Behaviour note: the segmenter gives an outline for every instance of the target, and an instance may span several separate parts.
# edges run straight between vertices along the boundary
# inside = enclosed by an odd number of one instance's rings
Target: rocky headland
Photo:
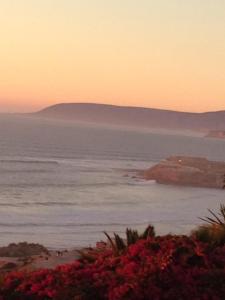
[[[214,138],[218,138],[225,139],[225,130],[211,130],[213,131],[209,131],[209,133],[205,136],[207,137]]]
[[[198,157],[172,156],[143,172],[142,175],[145,179],[150,180],[154,180],[158,183],[165,184],[169,184],[200,187],[225,189],[225,162],[210,161],[204,158]]]

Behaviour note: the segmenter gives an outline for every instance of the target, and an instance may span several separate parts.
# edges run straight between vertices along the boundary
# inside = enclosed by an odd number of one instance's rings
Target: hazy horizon
[[[39,112],[47,108],[63,104],[84,104],[84,105],[88,104],[101,105],[110,106],[114,106],[128,108],[132,107],[135,108],[143,108],[159,110],[173,111],[176,112],[193,113],[202,114],[200,113],[216,112],[225,111],[225,108],[221,109],[202,111],[191,111],[183,110],[173,109],[154,107],[150,107],[138,105],[127,105],[110,103],[96,102],[78,101],[76,102],[56,102],[45,106],[41,106],[35,109],[28,109],[26,108],[21,110],[21,106],[17,106],[13,109],[5,109],[0,107],[0,114],[13,114],[34,113]]]
[[[13,1],[0,1],[1,45],[0,52],[1,78],[0,112],[32,112],[53,104],[63,102],[72,102],[78,99],[88,102],[130,106],[137,106],[180,111],[199,112],[225,110],[225,38],[224,1],[212,1],[146,0],[105,1],[101,0],[54,0],[23,0]]]

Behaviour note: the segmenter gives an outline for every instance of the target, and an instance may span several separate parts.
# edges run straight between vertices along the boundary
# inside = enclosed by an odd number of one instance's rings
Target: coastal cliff
[[[194,157],[177,156],[173,156],[162,161],[158,164],[147,170],[143,172],[143,177],[148,180],[156,180],[157,183],[168,184],[191,186],[211,188],[216,188],[225,189],[225,162],[210,161],[204,158]]]

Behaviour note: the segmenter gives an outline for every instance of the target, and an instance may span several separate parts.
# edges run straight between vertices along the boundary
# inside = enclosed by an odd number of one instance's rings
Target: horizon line
[[[122,105],[100,102],[102,103],[96,102],[85,102],[87,101],[81,102],[83,101],[75,102],[69,102],[65,101],[67,102],[57,102],[53,104],[48,105],[34,111],[26,112],[1,112],[0,110],[0,114],[33,114],[38,113],[42,111],[51,107],[62,105],[82,105],[105,106],[112,107],[125,108],[138,109],[157,110],[171,112],[180,113],[195,114],[199,114],[214,113],[225,112],[225,108],[223,109],[204,111],[197,112],[191,111],[187,111],[177,110],[165,108],[158,108],[142,106],[130,105]]]
[[[158,108],[142,106],[130,105],[122,105],[106,103],[92,102],[82,102],[78,101],[80,102],[58,102],[54,104],[49,105],[40,109],[40,110],[33,112],[34,113],[40,112],[51,107],[57,106],[60,105],[91,105],[108,106],[122,108],[136,108],[143,109],[167,111],[171,112],[182,113],[199,114],[210,113],[215,112],[213,113],[220,112],[224,112],[225,110],[225,108],[223,109],[208,111],[195,112],[191,111],[187,111],[177,110],[165,108]]]

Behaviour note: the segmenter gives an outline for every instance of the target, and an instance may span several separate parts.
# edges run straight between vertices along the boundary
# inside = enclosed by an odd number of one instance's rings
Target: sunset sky
[[[225,0],[0,0],[0,112],[33,111],[49,105],[61,102],[89,102],[150,107],[199,112],[213,110],[225,110]]]

